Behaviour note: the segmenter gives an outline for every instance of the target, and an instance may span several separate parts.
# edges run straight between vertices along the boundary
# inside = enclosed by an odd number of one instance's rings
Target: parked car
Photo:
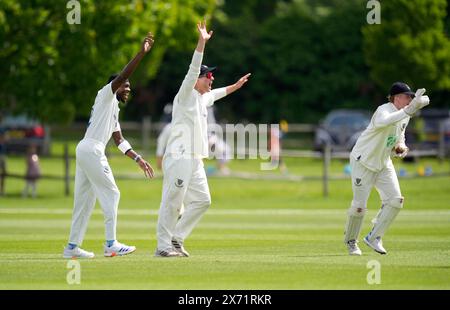
[[[371,119],[371,112],[363,110],[340,109],[331,111],[319,125],[315,132],[314,145],[315,150],[322,150],[324,146],[328,143],[332,150],[350,151],[352,149],[360,135],[369,124]]]
[[[423,141],[421,141],[423,145],[422,147],[435,147],[439,144],[440,136],[440,127],[442,122],[444,125],[444,138],[447,134],[446,129],[448,130],[447,124],[450,118],[450,110],[444,109],[428,108],[420,111],[419,118],[423,120],[423,128],[424,134]]]
[[[39,153],[45,152],[45,131],[43,126],[37,121],[29,118],[23,115],[17,116],[5,116],[0,124],[0,129],[7,138],[6,141],[6,151],[10,154],[25,154],[29,146],[33,144],[37,147]]]
[[[414,148],[427,150],[440,148],[441,134],[444,143],[444,147],[447,151],[450,150],[450,110],[448,109],[427,108],[420,111],[419,115],[411,120],[407,130],[407,144],[412,145]],[[442,127],[442,134],[441,131],[441,125]]]

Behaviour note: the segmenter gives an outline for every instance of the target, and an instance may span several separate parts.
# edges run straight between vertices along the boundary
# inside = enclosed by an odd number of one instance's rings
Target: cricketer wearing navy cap
[[[382,238],[395,219],[397,215],[403,207],[404,198],[402,194],[391,156],[404,158],[409,150],[405,143],[405,131],[411,117],[430,103],[429,97],[424,94],[426,90],[422,88],[413,93],[408,85],[402,82],[395,82],[390,89],[389,101],[377,108],[368,126],[359,137],[351,152],[350,159],[353,199],[348,210],[344,241],[347,246],[349,255],[361,255],[362,252],[358,245],[358,240],[365,214],[367,213],[367,201],[374,186],[380,194],[382,207],[373,221],[373,227],[369,234],[363,239],[365,244],[379,254],[387,254],[382,242]]]
[[[391,87],[389,95],[392,96],[394,96],[400,94],[405,94],[410,96],[414,98],[415,94],[407,84],[402,82],[395,82]]]
[[[206,65],[201,65],[199,77],[206,77],[211,78],[209,77],[208,77],[208,73],[212,73],[211,74],[210,77],[214,71],[216,71],[217,67],[209,67]]]
[[[212,85],[214,81],[213,72],[217,69],[202,64],[205,46],[214,32],[206,30],[206,22],[201,22],[197,26],[199,36],[197,45],[187,73],[178,92],[173,101],[173,106],[171,127],[162,162],[163,174],[163,190],[157,226],[157,248],[154,255],[160,257],[190,256],[184,247],[184,242],[211,204],[211,197],[204,168],[203,159],[209,156],[208,130],[208,109],[217,101],[241,88],[249,79],[250,73],[243,76],[235,83],[224,87],[212,89]],[[184,205],[184,213],[179,217]]]

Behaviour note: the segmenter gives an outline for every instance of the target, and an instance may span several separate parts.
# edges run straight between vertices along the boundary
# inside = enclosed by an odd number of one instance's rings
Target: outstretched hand
[[[199,39],[201,39],[206,42],[207,41],[210,39],[213,33],[213,31],[209,31],[209,33],[206,28],[206,21],[201,21],[203,22],[197,23],[197,27],[199,34]]]
[[[143,42],[142,47],[142,52],[147,53],[149,52],[153,45],[154,41],[153,34],[150,32],[149,31]]]
[[[251,75],[251,73],[249,73],[247,74],[242,77],[236,82],[236,86],[239,88],[241,88],[248,80]]]
[[[228,95],[236,91],[242,87],[248,80],[251,75],[251,73],[248,73],[242,77],[235,83],[226,87],[226,94]]]

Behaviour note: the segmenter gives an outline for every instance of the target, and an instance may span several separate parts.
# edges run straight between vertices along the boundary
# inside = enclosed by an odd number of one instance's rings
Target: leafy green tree
[[[449,37],[450,35],[450,6],[447,2],[447,13],[446,17],[445,22],[446,27],[445,28],[447,37]]]
[[[0,71],[7,77],[0,85],[0,109],[7,112],[24,113],[37,117],[46,122],[69,122],[77,116],[87,116],[98,89],[105,84],[110,74],[120,71],[137,51],[146,33],[151,30],[155,36],[155,44],[150,56],[145,58],[139,69],[132,78],[132,86],[143,85],[157,74],[162,60],[167,50],[174,48],[182,48],[195,40],[190,29],[194,29],[196,22],[206,16],[210,16],[215,8],[215,0],[198,1],[192,0],[158,0],[146,1],[142,0],[124,1],[96,0],[97,1],[80,0],[81,10],[81,24],[67,24],[66,17],[70,10],[66,7],[67,1],[31,0],[1,0],[0,5],[0,41],[3,46],[0,50]]]
[[[237,118],[244,116],[254,121],[263,121],[267,122],[278,121],[283,118],[290,121],[315,122],[331,109],[346,107],[366,107],[370,102],[372,86],[368,77],[368,69],[364,62],[362,50],[362,36],[360,29],[365,22],[366,8],[357,0],[351,0],[339,5],[325,1],[315,2],[304,1],[280,2],[275,9],[275,14],[258,24],[257,30],[247,30],[246,25],[254,26],[256,18],[247,15],[229,24],[237,35],[227,34],[220,44],[222,48],[214,49],[221,55],[214,55],[218,59],[223,58],[218,63],[232,69],[235,75],[245,71],[252,71],[253,75],[245,90],[235,97],[227,99],[237,112]],[[226,61],[227,54],[231,54],[230,60]]]
[[[234,94],[224,99],[225,103],[216,105],[221,117],[232,121],[236,121],[244,119],[258,120],[260,111],[257,103],[259,95],[250,89],[249,84],[258,84],[259,80],[258,55],[261,51],[259,40],[264,22],[271,17],[279,2],[283,1],[253,1],[230,1],[232,5],[228,3],[223,8],[224,15],[220,18],[216,18],[213,22],[212,26],[215,31],[215,36],[209,44],[206,56],[206,61],[218,67],[215,84],[219,86],[227,85],[234,82],[244,74],[251,72],[253,75],[243,91]]]
[[[415,87],[424,87],[432,91],[445,91],[450,89],[450,42],[444,28],[444,22],[446,14],[446,0],[391,0],[382,2],[381,9],[381,25],[368,25],[363,28],[365,57],[370,69],[370,75],[374,82],[382,89],[387,90],[393,81],[400,80],[406,81]]]

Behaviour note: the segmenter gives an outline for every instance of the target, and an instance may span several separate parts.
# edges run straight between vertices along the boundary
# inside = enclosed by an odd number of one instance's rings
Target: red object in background
[[[27,130],[26,135],[26,137],[40,138],[44,138],[45,134],[44,128],[41,126],[39,125]]]

